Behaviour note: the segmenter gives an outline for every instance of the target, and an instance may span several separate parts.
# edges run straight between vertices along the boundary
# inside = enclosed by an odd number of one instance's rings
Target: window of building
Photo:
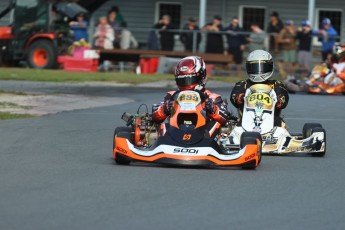
[[[245,30],[250,31],[250,26],[252,23],[256,23],[262,29],[266,28],[265,27],[265,15],[266,11],[265,7],[257,6],[240,6],[240,12],[239,17],[241,24],[244,29]]]
[[[329,18],[331,21],[332,27],[337,31],[339,36],[341,35],[342,19],[342,12],[341,10],[333,9],[316,9],[316,21],[315,19],[316,24],[316,28],[321,28],[322,24],[322,20],[325,18]],[[336,40],[339,42],[340,41],[340,37]]]
[[[173,24],[176,28],[180,28],[181,24],[181,17],[182,5],[181,3],[169,2],[157,2],[156,13],[156,23],[164,14],[170,15],[172,22],[172,26]]]

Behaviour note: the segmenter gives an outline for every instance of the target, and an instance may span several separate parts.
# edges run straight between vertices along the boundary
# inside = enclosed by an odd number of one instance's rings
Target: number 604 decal
[[[251,94],[248,98],[248,103],[253,103],[260,102],[265,104],[266,105],[271,105],[272,103],[272,99],[268,94],[264,93],[255,93]]]

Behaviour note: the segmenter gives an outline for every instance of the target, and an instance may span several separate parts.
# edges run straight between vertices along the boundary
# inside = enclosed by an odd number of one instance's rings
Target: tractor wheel
[[[31,44],[29,48],[27,57],[27,61],[30,67],[40,69],[51,69],[56,67],[57,59],[57,53],[53,43],[51,41],[47,40],[37,40]]]

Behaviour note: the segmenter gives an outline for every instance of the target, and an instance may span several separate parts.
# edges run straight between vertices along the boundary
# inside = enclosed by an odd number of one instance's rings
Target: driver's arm
[[[234,87],[231,93],[230,98],[231,103],[237,108],[242,108],[242,107],[244,103],[244,97],[247,86],[247,83],[244,79],[243,81],[237,82]]]
[[[289,95],[287,90],[284,84],[280,81],[276,81],[274,85],[274,90],[276,93],[277,97],[277,101],[276,108],[280,109],[284,109],[287,105],[289,100]]]
[[[173,98],[172,98],[175,92],[176,91],[171,91],[167,93],[167,94],[164,98],[163,104],[160,105],[157,110],[153,112],[152,117],[153,121],[157,123],[160,123],[164,121],[170,114],[170,105]]]
[[[211,112],[208,113],[209,118],[218,122],[223,125],[224,124],[229,120],[229,117],[230,113],[227,108],[223,100],[220,95],[210,93],[210,91],[206,90],[205,92],[208,97],[209,100],[212,100],[212,104],[214,105]]]

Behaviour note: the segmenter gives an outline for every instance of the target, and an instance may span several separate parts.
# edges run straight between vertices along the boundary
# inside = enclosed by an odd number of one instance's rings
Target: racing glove
[[[167,100],[166,102],[165,100],[163,107],[163,111],[166,116],[169,116],[171,113],[173,105],[173,101],[171,100]]]
[[[216,111],[216,106],[213,102],[212,99],[208,98],[205,100],[205,104],[206,112],[210,114],[214,114]]]

